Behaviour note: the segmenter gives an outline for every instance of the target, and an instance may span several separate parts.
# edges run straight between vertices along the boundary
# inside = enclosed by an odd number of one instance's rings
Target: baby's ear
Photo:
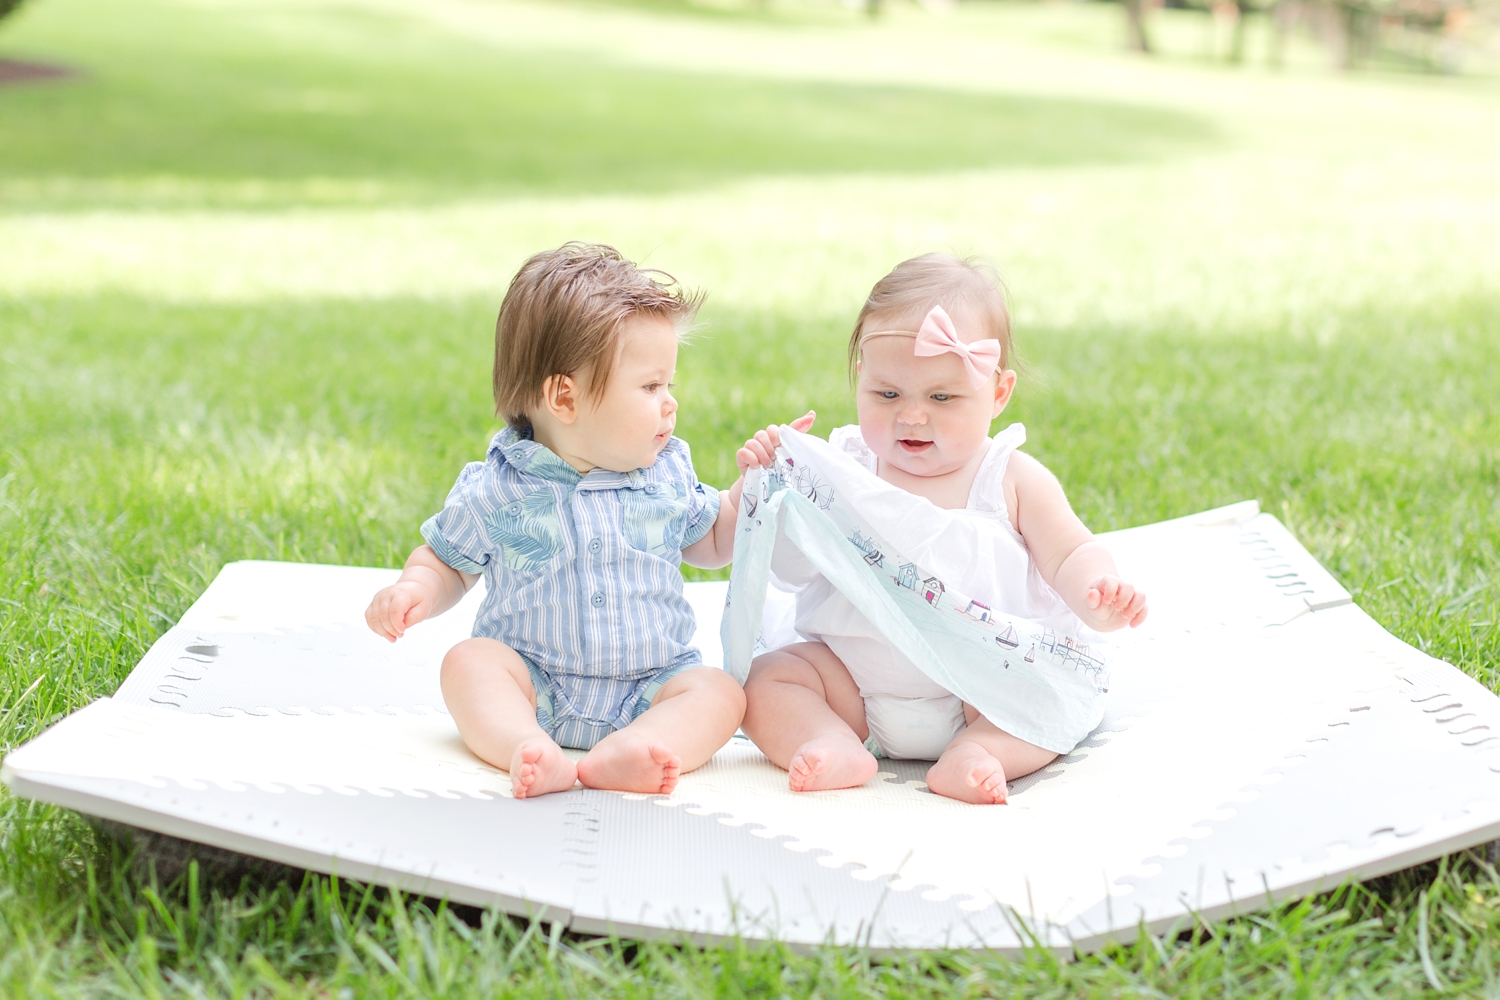
[[[1017,380],[1016,371],[1007,369],[999,372],[997,378],[992,415],[991,419],[998,417],[1008,403],[1014,390]]]
[[[576,421],[578,414],[580,387],[573,377],[565,375],[551,375],[544,381],[542,389],[542,408],[561,423],[570,424]]]

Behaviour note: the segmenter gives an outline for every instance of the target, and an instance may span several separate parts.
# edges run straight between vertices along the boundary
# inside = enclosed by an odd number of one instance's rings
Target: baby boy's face
[[[677,332],[669,320],[648,314],[637,314],[623,323],[619,358],[601,398],[588,400],[581,406],[576,429],[587,450],[584,456],[596,467],[622,472],[652,466],[674,432],[678,405],[670,391],[670,381],[675,373],[678,350]]]
[[[971,383],[962,360],[951,352],[932,357],[916,357],[914,337],[887,336],[873,338],[863,343],[857,390],[857,407],[862,437],[882,462],[913,476],[928,477],[946,475],[962,469],[986,443],[990,425],[1009,399],[1008,383],[1002,394],[998,373],[977,389]],[[967,311],[954,311],[952,317],[961,341],[984,339],[983,328]],[[922,317],[869,317],[865,330],[916,329]]]

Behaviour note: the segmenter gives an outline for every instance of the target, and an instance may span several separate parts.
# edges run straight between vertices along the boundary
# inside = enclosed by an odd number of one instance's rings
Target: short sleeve
[[[829,433],[829,444],[854,458],[870,471],[875,472],[878,464],[875,456],[864,440],[858,424],[836,427]]]
[[[690,449],[686,442],[673,438],[673,459],[681,466],[674,470],[683,486],[687,486],[688,511],[681,547],[685,548],[704,538],[712,529],[720,512],[721,500],[719,490],[698,482],[691,460]]]
[[[969,509],[991,514],[1008,523],[1010,519],[1004,493],[1004,480],[1011,455],[1027,440],[1023,423],[1013,423],[996,434],[992,440],[971,488],[968,504]]]
[[[475,462],[465,467],[448,496],[443,509],[423,523],[420,530],[424,539],[442,561],[459,572],[477,576],[483,574],[493,557],[490,540],[481,520],[474,510],[475,492],[483,482],[484,464]]]

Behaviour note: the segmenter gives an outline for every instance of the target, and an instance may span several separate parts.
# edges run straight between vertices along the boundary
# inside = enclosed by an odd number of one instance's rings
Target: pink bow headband
[[[1002,351],[999,339],[985,339],[966,344],[960,340],[952,320],[941,306],[937,305],[931,309],[916,332],[900,330],[874,331],[863,335],[860,342],[882,336],[915,336],[915,356],[931,357],[952,352],[962,360],[974,389],[983,386],[999,367]]]

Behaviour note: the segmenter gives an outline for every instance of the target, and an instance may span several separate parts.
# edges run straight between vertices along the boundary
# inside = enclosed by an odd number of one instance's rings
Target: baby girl
[[[978,601],[1012,616],[1031,619],[1063,617],[1101,631],[1141,625],[1147,614],[1145,595],[1119,577],[1111,556],[1075,515],[1055,476],[1018,448],[1026,440],[1023,426],[1014,423],[990,439],[989,425],[1005,408],[1016,385],[1007,305],[995,274],[987,268],[943,253],[907,260],[876,284],[859,315],[849,347],[850,375],[856,379],[858,425],[835,429],[829,439],[885,482],[946,508],[1002,524],[1008,541],[1002,566],[967,567],[969,578],[988,580],[992,594],[966,587]],[[926,776],[930,791],[973,803],[1004,803],[1007,782],[1043,767],[1058,755],[1001,729],[930,679],[880,637],[879,631],[836,589],[822,588],[816,601],[799,600],[796,631],[807,640],[756,657],[747,679],[744,730],[773,762],[787,770],[794,791],[851,787],[867,782],[877,771],[876,755],[937,760]],[[747,443],[738,456],[741,467],[771,467],[780,434],[770,427]],[[811,415],[792,425],[801,431]]]
[[[465,743],[478,757],[508,772],[517,799],[585,786],[646,793],[671,793],[680,773],[701,766],[735,733],[744,712],[744,691],[727,673],[704,665],[690,644],[696,622],[683,594],[680,561],[713,569],[729,563],[740,484],[722,494],[697,482],[686,443],[673,436],[678,406],[671,393],[681,331],[697,308],[667,277],[639,269],[608,246],[570,244],[527,260],[503,300],[497,324],[493,384],[496,409],[508,425],[491,440],[485,460],[465,466],[441,511],[421,526],[426,543],[412,553],[399,580],[376,594],[365,616],[372,630],[394,642],[416,623],[451,608],[482,575],[487,588],[471,637],[449,651],[441,666],[442,695]],[[575,765],[562,746],[588,751]]]

